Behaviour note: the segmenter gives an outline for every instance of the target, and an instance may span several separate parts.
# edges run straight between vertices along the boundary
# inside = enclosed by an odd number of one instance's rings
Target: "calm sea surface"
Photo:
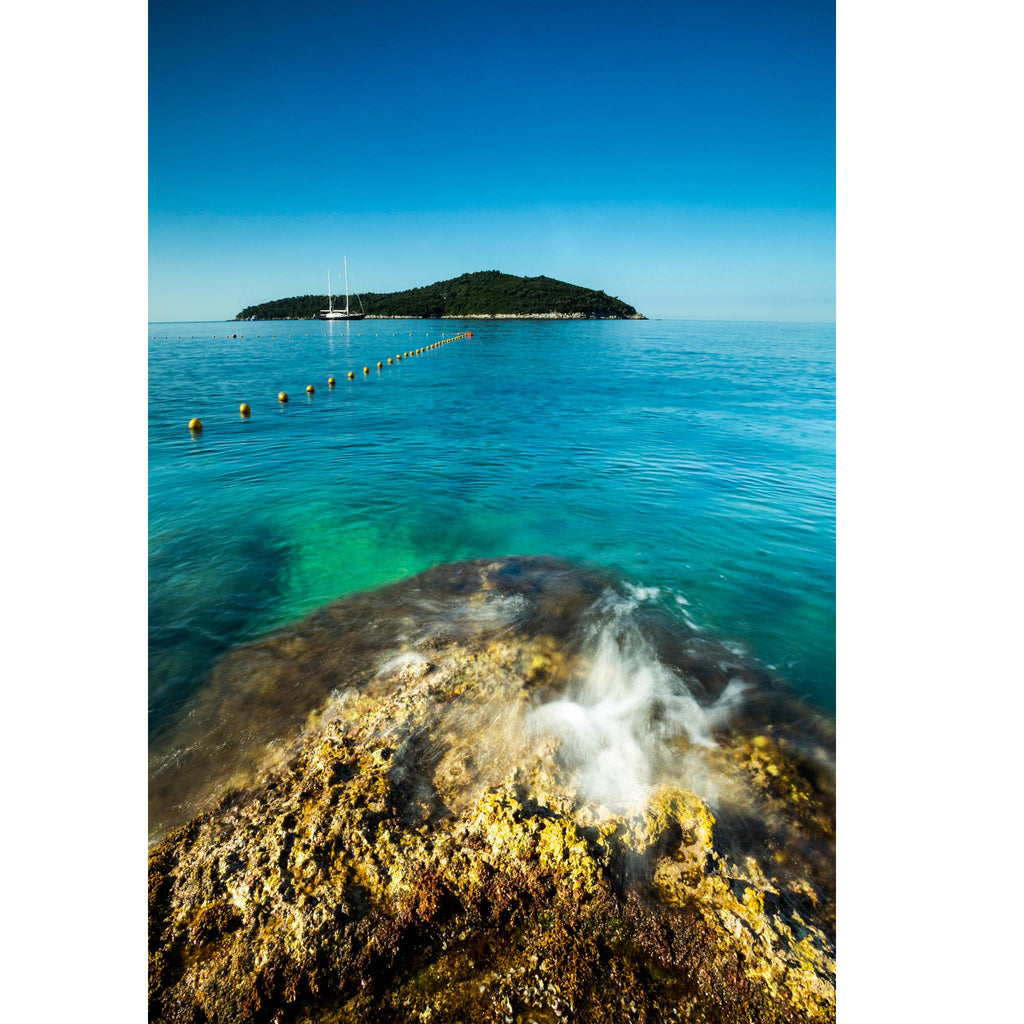
[[[335,597],[400,579],[440,562],[505,555],[548,554],[611,570],[633,585],[654,589],[666,611],[725,641],[739,643],[821,708],[834,709],[835,539],[835,331],[831,325],[663,321],[370,321],[340,323],[296,322],[150,324],[149,329],[150,516],[150,726],[157,730],[194,690],[215,659],[230,648],[297,619]],[[465,330],[475,335],[389,367],[387,358]],[[204,432],[193,437],[186,426],[193,415],[203,419]],[[247,420],[237,410],[243,400],[253,409]]]

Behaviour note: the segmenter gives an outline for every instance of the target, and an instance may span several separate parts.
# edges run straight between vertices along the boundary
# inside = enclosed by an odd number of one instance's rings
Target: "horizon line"
[[[646,322],[671,321],[713,323],[773,323],[836,326],[836,320],[807,320],[717,317],[655,316],[645,316]],[[215,323],[240,323],[255,322],[262,323],[285,322],[328,322],[316,317],[274,320],[252,321],[232,318],[208,320],[194,320],[186,319],[166,321],[156,321],[148,320],[146,324]],[[441,318],[409,317],[373,317],[374,320],[400,319],[405,320],[452,320],[469,319],[478,320],[492,318],[464,317],[453,316]],[[620,322],[632,321],[638,323],[645,322],[631,317],[596,317],[592,320],[606,320]],[[506,322],[512,319],[535,319],[527,315],[522,317],[495,317],[495,321]],[[565,319],[552,319],[550,323],[573,322],[581,322],[581,320]],[[589,323],[590,318],[582,318]]]

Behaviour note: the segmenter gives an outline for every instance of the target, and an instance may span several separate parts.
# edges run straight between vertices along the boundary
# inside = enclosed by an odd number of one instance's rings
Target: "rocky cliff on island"
[[[537,557],[440,566],[400,584],[338,600],[295,626],[223,657],[174,728],[152,745],[149,898],[151,1019],[170,1022],[524,1022],[811,1022],[835,1020],[834,778],[832,724],[807,710],[774,675],[727,647],[669,621],[641,594],[591,571]]]

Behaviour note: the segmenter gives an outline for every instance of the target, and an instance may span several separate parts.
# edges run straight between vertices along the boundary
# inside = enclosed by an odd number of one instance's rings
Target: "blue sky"
[[[150,6],[150,317],[155,320],[225,319],[252,302],[325,290],[327,268],[338,274],[347,254],[354,291],[385,291],[421,285],[476,269],[551,276],[616,294],[652,317],[834,320],[835,107],[834,7],[818,0],[763,2],[415,4],[402,1],[273,4],[153,0]]]

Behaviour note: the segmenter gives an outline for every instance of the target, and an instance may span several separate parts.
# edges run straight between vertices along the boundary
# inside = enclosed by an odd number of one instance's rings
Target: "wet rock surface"
[[[164,749],[154,752],[151,815],[158,837],[149,854],[150,1014],[155,1021],[380,1021],[829,1021],[835,1019],[834,779],[831,726],[803,708],[767,673],[712,642],[651,615],[636,641],[636,603],[602,576],[548,559],[503,559],[438,567],[393,587],[336,602],[291,629],[234,652],[221,661]],[[632,785],[594,788],[595,764]]]

